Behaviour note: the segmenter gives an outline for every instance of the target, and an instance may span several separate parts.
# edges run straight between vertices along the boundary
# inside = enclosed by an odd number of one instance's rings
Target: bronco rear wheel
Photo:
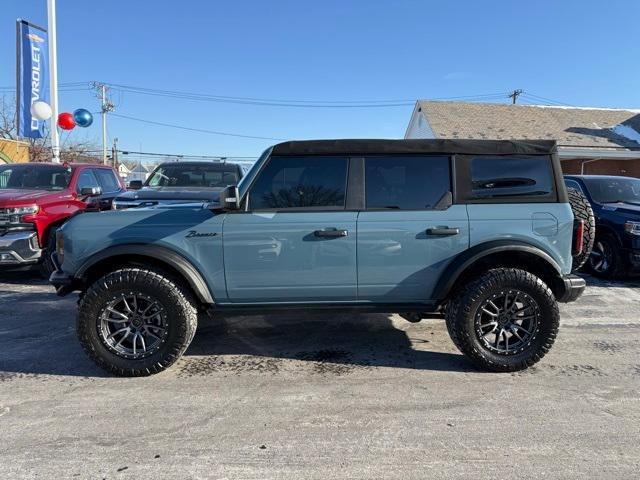
[[[446,310],[446,322],[451,337],[456,346],[478,366],[491,371],[506,372],[525,369],[539,361],[550,349],[557,335],[559,323],[559,313],[557,303],[551,291],[541,279],[521,269],[492,269],[479,278],[465,286],[449,303]]]
[[[197,322],[197,310],[188,292],[172,279],[159,272],[135,268],[125,268],[108,274],[92,284],[80,301],[76,327],[79,339],[85,351],[100,367],[120,376],[144,376],[159,372],[169,367],[184,353],[195,333]]]

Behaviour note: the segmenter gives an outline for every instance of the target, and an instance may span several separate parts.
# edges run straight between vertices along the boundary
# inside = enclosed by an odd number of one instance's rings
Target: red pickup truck
[[[0,271],[10,269],[20,269],[26,267],[39,266],[43,274],[47,276],[54,268],[49,255],[55,247],[55,231],[64,221],[77,212],[88,208],[95,209],[110,209],[113,198],[125,191],[124,185],[114,169],[105,165],[87,164],[24,163],[0,165]]]

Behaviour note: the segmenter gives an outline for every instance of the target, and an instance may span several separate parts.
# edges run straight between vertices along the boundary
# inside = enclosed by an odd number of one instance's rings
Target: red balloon
[[[58,125],[61,129],[66,130],[72,130],[76,125],[74,118],[72,113],[65,112],[58,114]]]

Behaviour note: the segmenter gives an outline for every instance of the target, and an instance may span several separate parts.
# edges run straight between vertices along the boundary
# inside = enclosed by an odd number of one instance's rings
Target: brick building
[[[640,110],[560,107],[523,105],[431,101],[419,100],[416,104],[404,138],[512,139],[555,139],[559,146],[559,155],[565,173],[604,174],[640,177]]]

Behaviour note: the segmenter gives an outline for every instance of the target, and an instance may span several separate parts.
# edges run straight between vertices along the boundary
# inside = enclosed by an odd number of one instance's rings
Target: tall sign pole
[[[59,133],[57,128],[58,110],[58,92],[57,69],[57,43],[56,20],[56,9],[55,0],[47,0],[49,43],[48,41],[50,66],[50,104],[52,112],[50,133],[51,131],[51,143],[53,156],[52,161],[56,163],[60,163],[60,142]]]

